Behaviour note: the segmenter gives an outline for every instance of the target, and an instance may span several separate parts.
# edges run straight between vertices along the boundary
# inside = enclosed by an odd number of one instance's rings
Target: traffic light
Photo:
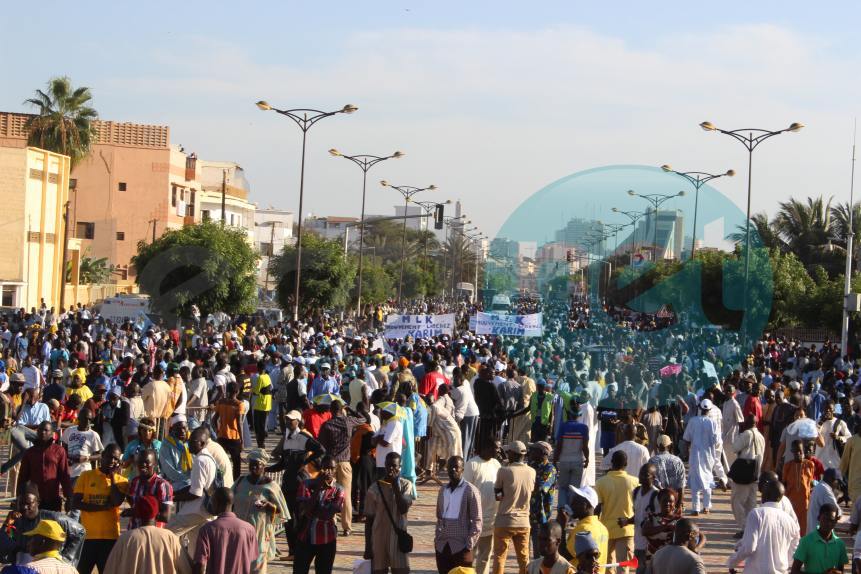
[[[568,263],[570,263],[574,261],[574,256],[573,251],[569,249],[566,253],[566,259]]]
[[[443,229],[444,213],[444,204],[436,204],[434,214],[434,228],[438,230]]]

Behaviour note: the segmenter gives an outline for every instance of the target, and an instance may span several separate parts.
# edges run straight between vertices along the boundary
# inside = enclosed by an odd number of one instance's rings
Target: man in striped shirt
[[[140,526],[137,519],[132,511],[135,507],[137,500],[145,496],[153,496],[159,503],[159,512],[156,518],[156,526],[163,527],[170,518],[171,508],[173,504],[173,489],[170,483],[155,473],[157,458],[155,451],[151,449],[147,449],[138,453],[135,460],[138,471],[138,475],[132,479],[127,496],[131,507],[122,514],[131,516],[129,524],[130,530]]]

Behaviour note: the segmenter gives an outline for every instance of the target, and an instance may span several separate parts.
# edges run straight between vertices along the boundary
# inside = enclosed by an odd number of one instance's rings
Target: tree
[[[73,88],[69,77],[56,77],[48,81],[47,92],[36,89],[36,97],[25,100],[25,104],[29,104],[37,109],[37,113],[27,121],[26,126],[29,132],[28,144],[51,151],[70,156],[72,169],[81,160],[88,155],[93,137],[92,121],[98,118],[97,111],[88,105],[92,97],[90,90],[86,87]]]
[[[770,249],[778,248],[785,251],[788,247],[769,221],[766,213],[758,213],[751,216],[751,241],[753,245]],[[744,245],[746,241],[746,226],[743,224],[736,226],[736,231],[726,238],[738,245]]]
[[[257,293],[256,280],[258,256],[249,243],[245,229],[228,227],[210,221],[167,231],[153,243],[147,244],[142,241],[138,244],[138,253],[131,260],[137,271],[136,281],[142,292],[151,296],[153,308],[163,316],[189,317],[192,304],[196,305],[204,316],[219,311],[230,314],[254,312]]]
[[[114,270],[114,266],[109,264],[106,257],[95,259],[87,255],[81,257],[79,264],[79,284],[98,284],[107,282]],[[66,281],[71,282],[72,265],[71,262],[67,262],[66,271]]]
[[[345,261],[342,242],[338,240],[327,240],[312,233],[307,233],[302,235],[302,269],[300,287],[300,304],[306,311],[319,311],[335,307],[342,307],[347,304],[356,274],[356,267],[352,260]],[[279,303],[285,308],[293,308],[296,279],[296,246],[285,246],[280,254],[272,258],[270,273],[277,280],[276,293]],[[363,268],[363,280],[366,275]],[[363,283],[363,297],[365,288]]]
[[[363,264],[362,281],[362,293],[363,305],[373,305],[381,303],[395,296],[395,282],[383,266],[366,258]],[[355,292],[352,297],[355,298]]]

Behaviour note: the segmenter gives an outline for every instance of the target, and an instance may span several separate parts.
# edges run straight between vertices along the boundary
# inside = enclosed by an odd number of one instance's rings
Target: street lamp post
[[[706,121],[699,124],[704,131],[716,131],[732,137],[744,145],[749,153],[749,161],[747,203],[746,215],[744,285],[743,296],[744,321],[747,321],[747,314],[749,283],[750,247],[751,192],[752,188],[752,162],[753,152],[760,143],[774,136],[787,132],[799,132],[805,125],[795,122],[785,129],[774,131],[752,128],[748,128],[733,130],[725,130],[718,128],[710,122]],[[742,341],[746,346],[747,334],[743,328],[742,333]]]
[[[633,197],[639,197],[644,199],[652,205],[654,209],[653,251],[653,262],[657,264],[657,248],[658,250],[657,239],[658,208],[665,202],[677,197],[681,197],[685,195],[684,190],[674,194],[642,194],[638,193],[633,190],[628,190],[628,194]]]
[[[661,170],[678,175],[684,178],[694,186],[695,190],[695,202],[690,260],[693,260],[695,252],[696,229],[698,210],[698,197],[700,188],[708,182],[715,179],[725,176],[731,177],[735,175],[735,171],[729,168],[725,173],[717,174],[713,174],[693,171],[687,172],[680,172],[672,169],[670,165],[666,164],[661,166]]]
[[[424,191],[432,191],[437,189],[435,185],[431,185],[426,187],[421,188],[412,186],[399,186],[393,185],[383,179],[380,183],[384,187],[389,187],[399,192],[405,198],[402,234],[402,249],[397,301],[400,306],[402,299],[403,280],[405,257],[406,235],[407,219],[407,211],[408,205],[412,197],[418,193]]]
[[[446,241],[452,249],[444,249],[443,274],[443,281],[445,281],[445,271],[447,268],[447,257],[448,251],[452,252],[451,293],[454,298],[455,278],[455,273],[454,268],[456,259],[456,254],[453,248],[454,246],[454,226],[458,224],[462,225],[471,223],[470,219],[465,221],[467,215],[463,214],[457,217],[444,217],[444,223],[447,224],[446,235]]]
[[[362,202],[360,224],[358,276],[356,313],[357,317],[361,317],[362,288],[363,266],[364,238],[364,225],[365,215],[367,174],[371,167],[381,162],[391,159],[397,159],[403,157],[404,153],[400,151],[396,151],[392,154],[388,156],[377,156],[364,154],[356,155],[346,155],[333,148],[328,151],[332,156],[345,158],[360,167],[363,173]]]
[[[298,322],[299,300],[301,273],[303,201],[304,195],[304,177],[307,133],[309,129],[321,119],[341,113],[351,114],[359,109],[349,103],[339,110],[328,112],[311,109],[294,109],[284,110],[275,108],[262,99],[255,104],[259,109],[265,111],[274,111],[294,121],[302,132],[302,149],[300,173],[299,207],[297,229],[296,274],[294,297],[293,320]]]
[[[635,248],[635,244],[637,227],[636,223],[642,218],[644,214],[637,212],[619,210],[619,209],[613,206],[612,212],[623,215],[629,218],[632,227],[631,242],[631,249],[629,253],[629,266],[631,266],[633,261],[633,253]]]

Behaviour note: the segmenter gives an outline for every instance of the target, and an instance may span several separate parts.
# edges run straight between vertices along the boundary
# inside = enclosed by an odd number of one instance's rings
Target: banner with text
[[[504,335],[533,337],[534,336],[541,336],[543,332],[542,317],[541,313],[525,315],[492,314],[490,313],[478,312],[476,316],[475,329],[476,334]]]
[[[410,336],[414,338],[427,338],[445,334],[452,335],[455,327],[455,314],[431,315],[399,315],[391,314],[386,317],[385,332],[385,337],[390,339]]]

